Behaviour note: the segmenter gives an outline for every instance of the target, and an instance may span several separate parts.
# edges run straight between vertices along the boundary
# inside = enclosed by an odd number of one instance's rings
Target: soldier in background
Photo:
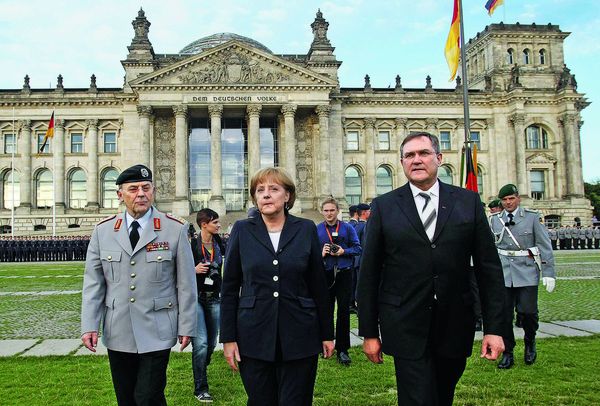
[[[600,226],[595,226],[593,232],[594,244],[594,248],[596,249],[600,249]]]
[[[571,250],[572,248],[572,228],[568,225],[566,225],[565,230],[565,247],[567,250]]]
[[[585,249],[586,247],[586,228],[583,226],[579,226],[578,235],[579,240],[578,249]]]
[[[566,248],[566,242],[565,231],[565,227],[561,225],[558,229],[557,234],[558,234],[559,246],[560,250],[565,250]]]
[[[498,198],[497,198],[493,200],[487,205],[491,216],[492,215],[502,211],[503,209],[501,202],[502,201]]]
[[[557,250],[558,233],[556,228],[549,228],[548,230],[548,234],[551,242],[552,250]]]
[[[591,225],[588,227],[586,227],[585,232],[585,236],[587,241],[586,248],[588,249],[592,249],[593,247],[593,226]]]
[[[498,195],[502,200],[504,211],[493,216],[491,223],[492,231],[495,237],[497,249],[502,263],[507,297],[505,314],[507,318],[506,331],[503,335],[505,350],[502,359],[498,365],[499,369],[510,369],[514,364],[513,350],[516,345],[512,325],[515,309],[525,334],[524,339],[525,345],[524,360],[527,365],[533,364],[537,357],[535,338],[538,327],[538,308],[537,304],[539,279],[541,273],[543,284],[548,292],[553,292],[555,285],[555,279],[554,260],[550,241],[546,228],[540,221],[540,214],[534,211],[520,207],[520,198],[517,187],[511,183],[501,188]]]

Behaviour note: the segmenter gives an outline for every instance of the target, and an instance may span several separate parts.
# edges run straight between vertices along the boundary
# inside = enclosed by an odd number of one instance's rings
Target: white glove
[[[542,280],[543,285],[546,287],[547,292],[551,293],[554,290],[556,282],[556,279],[551,277],[543,277]]]

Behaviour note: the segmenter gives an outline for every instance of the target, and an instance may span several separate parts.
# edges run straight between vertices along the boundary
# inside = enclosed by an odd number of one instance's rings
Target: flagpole
[[[464,30],[464,16],[462,6],[462,0],[459,0],[459,15],[460,17],[459,21],[460,33],[460,44],[461,66],[463,90],[463,105],[464,111],[465,147],[470,141],[470,125],[469,108],[468,89],[468,85],[466,63],[465,51]]]
[[[15,108],[13,107],[12,129],[13,135],[13,144],[11,154],[11,182],[12,194],[11,217],[11,239],[14,240],[15,220],[15,186],[14,182],[15,166],[15,151],[17,143],[17,138],[15,126]]]
[[[53,169],[52,172],[53,194],[52,217],[52,233],[53,237],[56,237],[56,192],[55,188],[56,188],[55,182],[56,172],[56,152],[54,142],[55,137],[53,136],[51,140],[52,150]],[[54,123],[56,123],[56,115],[53,111]]]

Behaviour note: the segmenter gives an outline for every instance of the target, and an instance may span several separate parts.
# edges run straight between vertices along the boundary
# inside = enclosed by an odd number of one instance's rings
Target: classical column
[[[488,159],[489,165],[487,169],[489,184],[487,188],[484,182],[484,189],[487,189],[489,192],[488,196],[496,196],[499,189],[498,185],[497,176],[498,169],[496,159],[497,158],[496,139],[494,129],[494,122],[493,118],[491,118],[486,120],[488,132],[488,138],[490,143],[487,155]]]
[[[187,216],[190,210],[188,197],[189,187],[188,164],[188,125],[187,121],[188,113],[188,105],[181,104],[172,106],[175,117],[175,199],[172,206],[173,213],[179,216]]]
[[[65,122],[62,118],[55,120],[55,130],[54,139],[52,140],[53,158],[54,194],[55,207],[59,210],[64,210],[65,206],[65,195],[66,191],[65,186],[65,140],[64,136],[65,130],[64,128]]]
[[[517,187],[521,196],[529,196],[529,186],[527,182],[526,160],[525,153],[525,141],[526,143],[524,126],[525,120],[525,114],[515,113],[510,118],[514,128],[514,135],[516,163]]]
[[[32,172],[31,149],[32,145],[31,128],[31,120],[21,120],[18,124],[20,128],[20,144],[19,149],[21,157],[19,161],[20,181],[20,205],[17,209],[17,212],[28,213],[31,209],[31,199],[32,195],[31,191],[32,181]]]
[[[393,186],[398,187],[406,183],[407,181],[402,165],[402,157],[401,146],[403,141],[407,135],[407,118],[401,117],[395,118],[395,130],[397,145],[397,165],[396,163],[397,170],[397,183]]]
[[[209,207],[221,215],[226,214],[226,206],[222,191],[222,170],[221,147],[221,120],[223,109],[223,105],[209,105],[208,108],[211,124],[211,197],[209,203]]]
[[[295,184],[297,182],[296,175],[296,162],[295,149],[296,145],[295,134],[295,114],[297,110],[297,105],[293,104],[287,104],[282,106],[281,111],[284,116],[284,144],[282,149],[284,158],[283,166],[288,172]],[[299,213],[301,209],[298,203],[292,210],[292,213]]]
[[[318,105],[315,110],[318,116],[319,122],[319,168],[318,179],[320,183],[320,194],[319,198],[321,202],[330,195],[332,194],[331,187],[331,180],[332,174],[331,169],[330,152],[329,120],[331,109],[330,105]]]
[[[569,194],[568,189],[569,191],[566,163],[564,156],[565,156],[566,139],[564,130],[562,117],[558,117],[557,120],[558,125],[557,138],[553,143],[556,156],[555,170],[556,190],[556,198],[562,199],[564,195]]]
[[[548,193],[546,197],[546,199],[555,199],[556,197],[555,182],[555,171],[554,167],[552,167],[547,170],[548,175]]]
[[[332,100],[330,104],[331,108],[329,116],[330,158],[331,176],[338,176],[337,180],[330,183],[331,193],[338,202],[342,208],[346,209],[348,206],[345,196],[344,179],[344,171],[345,167],[344,158],[344,132],[342,126],[342,109],[340,100]]]
[[[371,201],[375,196],[375,175],[376,171],[375,166],[375,153],[374,149],[375,141],[375,128],[376,118],[364,118],[366,132],[365,130],[365,171],[364,178],[365,192],[363,198],[366,201]]]
[[[579,133],[579,125],[574,114],[565,114],[562,118],[566,146],[567,166],[567,183],[569,190],[569,195],[580,197],[584,195],[583,188],[583,183],[581,165],[581,157]]]
[[[98,119],[91,119],[86,121],[87,127],[87,141],[86,145],[88,158],[86,186],[87,201],[86,210],[95,211],[99,206],[99,192],[98,188],[99,184],[98,169]]]
[[[247,106],[248,126],[248,175],[249,179],[261,168],[260,161],[260,129],[259,120],[262,107],[260,104],[251,104]]]
[[[142,164],[150,166],[150,119],[153,112],[152,107],[144,105],[138,105],[137,109],[140,120],[141,136],[141,144],[140,159]]]

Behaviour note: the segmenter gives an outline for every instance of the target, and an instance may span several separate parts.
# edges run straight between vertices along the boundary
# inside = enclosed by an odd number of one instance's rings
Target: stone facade
[[[198,120],[206,120],[210,134],[208,206],[223,214],[231,202],[227,183],[223,179],[227,118],[243,119],[244,157],[238,164],[246,177],[245,201],[240,213],[251,203],[247,196],[247,178],[262,165],[264,118],[272,119],[275,134],[273,159],[296,179],[299,197],[294,211],[310,215],[329,194],[339,199],[344,207],[354,200],[367,201],[406,182],[400,163],[400,143],[412,131],[427,131],[441,136],[444,158],[442,179],[458,185],[465,128],[460,79],[455,89],[436,89],[427,76],[423,88],[404,88],[398,75],[395,88],[375,88],[366,75],[364,88],[341,88],[337,74],[340,63],[327,36],[329,24],[319,10],[311,27],[314,37],[307,55],[275,55],[258,42],[236,35],[219,34],[196,41],[176,54],[155,54],[148,36],[150,23],[141,9],[133,23],[134,35],[124,62],[125,82],[121,89],[98,88],[93,75],[88,89],[64,88],[61,76],[54,90],[30,89],[28,76],[20,90],[0,90],[0,227],[6,231],[11,224],[9,175],[13,160],[11,146],[16,133],[15,171],[19,178],[18,203],[15,212],[15,232],[22,234],[50,228],[52,213],[48,206],[47,172],[54,175],[53,193],[58,228],[62,233],[78,229],[88,233],[94,223],[117,209],[111,177],[135,163],[147,163],[155,172],[158,208],[188,217],[193,211],[190,137]],[[563,41],[569,34],[554,26],[493,24],[469,41],[467,52],[471,135],[477,143],[482,201],[490,201],[504,183],[517,184],[527,206],[540,210],[550,221],[572,224],[574,218],[591,219],[591,206],[583,194],[580,136],[581,110],[589,105],[564,61]],[[51,151],[38,154],[38,138],[45,133],[52,110],[57,115]],[[17,118],[13,129],[13,107]]]

